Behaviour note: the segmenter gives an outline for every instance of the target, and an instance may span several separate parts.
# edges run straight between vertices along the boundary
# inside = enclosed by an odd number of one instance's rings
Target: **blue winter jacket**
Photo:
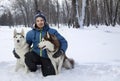
[[[34,51],[34,52],[42,57],[48,58],[46,50],[42,50],[42,55],[40,55],[40,49],[38,47],[38,43],[40,42],[41,38],[45,36],[46,32],[49,32],[50,34],[54,34],[58,39],[60,43],[60,49],[64,51],[65,52],[68,46],[68,44],[65,38],[59,34],[56,30],[51,28],[47,25],[45,25],[42,30],[36,29],[38,28],[33,28],[33,29],[27,32],[26,39],[27,42],[30,46],[33,45],[32,51]]]

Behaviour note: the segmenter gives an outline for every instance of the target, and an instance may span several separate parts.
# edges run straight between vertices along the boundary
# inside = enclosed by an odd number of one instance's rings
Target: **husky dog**
[[[29,46],[26,42],[24,34],[24,30],[22,29],[20,33],[17,32],[15,28],[14,30],[14,38],[13,36],[14,40],[14,50],[15,52],[19,58],[17,58],[16,66],[15,71],[18,71],[19,68],[24,67],[26,74],[28,72],[28,68],[25,63],[25,55],[28,51],[29,53]]]
[[[49,34],[48,31],[46,35],[43,39],[42,37],[42,40],[38,45],[39,48],[42,49],[46,49],[47,51],[48,56],[52,63],[55,70],[56,75],[57,74],[60,73],[62,66],[66,68],[66,69],[70,69],[74,67],[74,60],[69,58],[66,58],[68,57],[64,54],[61,54],[59,57],[55,58],[52,56],[59,50],[60,44],[56,36],[52,34]]]

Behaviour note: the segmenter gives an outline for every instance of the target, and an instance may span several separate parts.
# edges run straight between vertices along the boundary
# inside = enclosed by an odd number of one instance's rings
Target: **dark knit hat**
[[[43,18],[46,23],[46,18],[42,12],[38,11],[36,15],[35,14],[34,19],[35,21],[37,17],[39,17]]]

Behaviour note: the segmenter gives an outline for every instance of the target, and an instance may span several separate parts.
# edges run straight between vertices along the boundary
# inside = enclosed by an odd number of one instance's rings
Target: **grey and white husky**
[[[22,67],[24,68],[26,73],[28,72],[28,68],[25,63],[25,55],[28,51],[29,53],[29,46],[26,42],[25,35],[24,36],[24,32],[23,28],[19,34],[16,30],[15,28],[14,31],[14,37],[13,35],[14,41],[14,49],[16,53],[20,58],[17,58],[16,66],[15,71],[16,71],[20,70],[18,69]]]
[[[62,66],[66,68],[66,69],[70,69],[74,67],[74,60],[69,58],[64,54],[60,54],[62,55],[56,58],[53,57],[54,54],[59,50],[60,44],[56,36],[52,34],[49,34],[48,31],[44,38],[42,38],[42,40],[38,45],[39,48],[42,49],[46,49],[47,51],[48,56],[52,63],[55,70],[56,75],[57,74],[60,73]]]

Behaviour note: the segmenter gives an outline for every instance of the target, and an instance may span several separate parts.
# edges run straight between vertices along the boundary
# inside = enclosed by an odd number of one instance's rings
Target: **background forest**
[[[45,15],[47,19],[47,22],[52,25],[52,24],[57,25],[58,28],[60,24],[68,25],[68,27],[73,26],[71,27],[79,28],[83,26],[96,25],[105,25],[109,26],[110,25],[114,26],[117,24],[119,24],[120,26],[120,0],[61,0],[63,1],[57,0],[0,0],[0,25],[6,25],[10,26],[23,25],[26,27],[31,26],[33,23],[33,19],[35,14],[37,10],[41,10]]]

